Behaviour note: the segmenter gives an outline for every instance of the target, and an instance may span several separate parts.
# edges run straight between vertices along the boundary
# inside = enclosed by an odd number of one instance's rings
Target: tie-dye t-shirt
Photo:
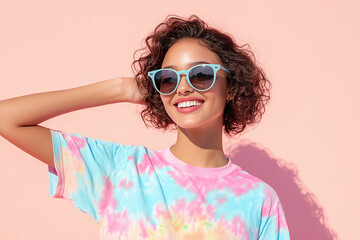
[[[237,239],[289,239],[289,234],[282,207],[274,190],[262,181],[250,175],[229,160],[227,165],[219,168],[202,168],[189,165],[175,157],[169,149],[158,151],[151,151],[143,146],[128,146],[117,143],[88,138],[78,134],[70,134],[55,130],[51,130],[54,153],[55,168],[49,167],[50,187],[50,193],[52,197],[71,200],[78,209],[91,215],[97,222],[100,228],[100,239],[106,240],[131,239],[173,240],[178,239],[222,239],[226,240]]]

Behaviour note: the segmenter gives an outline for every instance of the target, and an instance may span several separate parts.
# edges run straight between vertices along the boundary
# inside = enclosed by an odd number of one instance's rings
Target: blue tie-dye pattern
[[[162,227],[160,238],[153,231],[157,225],[164,224],[163,219],[160,219],[155,209],[159,207],[163,214],[176,221],[173,217],[178,217],[180,213],[173,213],[172,207],[177,205],[181,199],[186,204],[199,200],[199,196],[202,196],[202,192],[197,193],[193,188],[196,184],[196,177],[189,177],[188,173],[184,173],[164,162],[158,166],[156,161],[161,161],[154,155],[155,151],[148,151],[144,146],[125,146],[121,144],[87,138],[77,134],[68,134],[52,130],[52,135],[55,163],[60,174],[64,174],[67,176],[58,176],[50,172],[49,175],[51,196],[72,200],[77,208],[88,213],[98,222],[104,218],[99,208],[104,197],[105,184],[107,180],[113,186],[113,196],[106,201],[115,200],[116,208],[112,210],[116,213],[126,211],[133,224],[140,218],[148,222],[136,231],[142,231],[146,228],[153,239],[161,239],[173,236],[176,226],[172,230]],[[226,182],[226,178],[220,177],[218,188],[208,189],[202,207],[213,206],[214,219],[210,221],[226,221],[230,223],[235,218],[240,218],[247,230],[246,239],[258,239],[258,234],[262,234],[259,239],[290,239],[286,225],[278,230],[278,223],[276,218],[261,218],[262,205],[265,198],[270,197],[265,194],[268,186],[260,182],[249,183],[234,175],[245,190],[240,196],[235,194],[231,186],[219,186]],[[82,143],[74,141],[84,161],[78,170],[75,160],[69,159],[75,162],[74,169],[64,170],[63,154],[68,154],[72,151],[68,144],[74,144],[73,140],[65,139],[70,136],[75,137],[83,141],[84,146],[80,147]],[[173,178],[174,174],[181,178],[183,173],[188,182],[184,188]],[[105,239],[123,239],[118,235],[110,234],[113,238],[108,237]],[[120,182],[126,180],[126,184],[133,184],[126,187],[119,186]],[[210,229],[211,223],[207,222],[201,230]],[[189,231],[189,222],[181,228],[185,231]],[[66,182],[57,190],[59,179]],[[107,226],[102,226],[103,230],[102,236],[106,236]],[[218,204],[217,199],[226,199],[222,204]],[[274,201],[276,204],[277,196],[270,196]],[[248,175],[245,171],[241,171],[244,176]],[[72,171],[70,176],[66,171]],[[204,190],[204,185],[199,187]],[[180,237],[182,232],[178,232]]]

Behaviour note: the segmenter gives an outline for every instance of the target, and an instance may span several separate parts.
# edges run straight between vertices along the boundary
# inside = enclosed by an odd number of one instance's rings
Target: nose
[[[177,93],[180,94],[188,94],[194,91],[195,90],[191,87],[186,78],[186,74],[181,74],[180,77],[180,81],[179,85],[177,89]]]

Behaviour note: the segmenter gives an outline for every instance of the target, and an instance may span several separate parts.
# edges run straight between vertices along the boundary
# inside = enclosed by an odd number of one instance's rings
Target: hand
[[[145,100],[144,96],[141,95],[137,85],[136,81],[134,77],[121,77],[121,87],[124,87],[126,90],[128,98],[128,102],[129,102],[137,104],[145,104]]]

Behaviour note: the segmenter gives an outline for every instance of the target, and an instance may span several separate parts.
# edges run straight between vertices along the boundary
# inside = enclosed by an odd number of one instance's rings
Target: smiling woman
[[[2,136],[49,166],[50,192],[52,197],[72,200],[77,208],[91,215],[99,223],[101,239],[289,239],[289,234],[281,203],[275,191],[267,184],[232,163],[231,156],[225,156],[222,145],[222,133],[233,134],[242,132],[248,124],[254,123],[260,119],[269,96],[268,91],[269,82],[255,61],[251,52],[237,45],[230,36],[212,28],[196,16],[185,19],[175,16],[170,16],[146,39],[147,53],[133,62],[136,77],[120,77],[73,89],[35,94],[0,101],[0,132]],[[177,138],[174,144],[163,150],[150,150],[143,146],[129,146],[46,128],[37,124],[55,116],[76,110],[117,102],[129,102],[144,105],[143,120],[158,128],[166,129],[171,126],[177,128]],[[36,105],[36,109],[29,107]]]
[[[200,77],[194,76],[190,70],[185,78],[176,78],[177,86],[173,93],[168,95],[160,94],[161,100],[163,102],[166,112],[182,134],[177,136],[185,135],[189,130],[187,129],[194,129],[201,134],[208,133],[216,133],[221,135],[214,138],[220,140],[222,131],[224,110],[228,93],[228,88],[226,80],[226,73],[223,69],[217,73],[208,65],[196,65],[195,70],[197,66],[205,66],[200,71],[207,71],[210,73],[204,74],[199,74],[202,79],[201,82],[208,81],[205,91],[200,91],[192,86],[191,81],[186,79],[194,78],[195,79]],[[166,54],[162,63],[163,66],[171,65],[179,69],[183,69],[199,62],[210,62],[220,69],[223,64],[216,53],[212,52],[206,47],[200,44],[200,40],[191,38],[183,38],[170,47]],[[183,108],[179,108],[179,103],[194,101],[201,103],[196,106]],[[201,164],[198,160],[192,164]],[[221,141],[214,141],[214,143],[221,144]],[[175,143],[173,150],[175,151],[177,146]],[[225,67],[224,69],[229,72]]]
[[[249,124],[253,124],[260,121],[261,117],[265,110],[265,106],[270,98],[269,93],[270,83],[262,69],[256,63],[254,55],[248,48],[247,44],[241,46],[237,45],[231,36],[209,26],[203,21],[193,14],[188,20],[169,16],[165,21],[156,27],[154,33],[149,35],[146,39],[146,48],[140,50],[146,50],[146,52],[133,62],[133,68],[136,73],[136,77],[140,90],[145,97],[147,103],[146,107],[142,113],[143,120],[158,128],[176,127],[173,121],[166,113],[159,94],[156,93],[152,83],[147,76],[147,73],[156,71],[162,68],[169,68],[176,69],[176,64],[166,64],[167,60],[175,60],[178,56],[170,51],[173,45],[180,41],[192,41],[194,45],[189,47],[197,46],[197,49],[188,49],[187,53],[182,56],[182,61],[188,61],[190,65],[182,66],[181,70],[188,69],[193,66],[202,63],[219,63],[221,67],[225,67],[230,71],[226,76],[226,81],[228,86],[227,103],[226,103],[223,116],[225,133],[231,135],[241,133]],[[205,61],[207,52],[212,56],[211,60],[214,62]],[[200,51],[202,45],[204,53]],[[204,60],[199,56],[205,56]],[[191,60],[196,61],[191,63]]]

